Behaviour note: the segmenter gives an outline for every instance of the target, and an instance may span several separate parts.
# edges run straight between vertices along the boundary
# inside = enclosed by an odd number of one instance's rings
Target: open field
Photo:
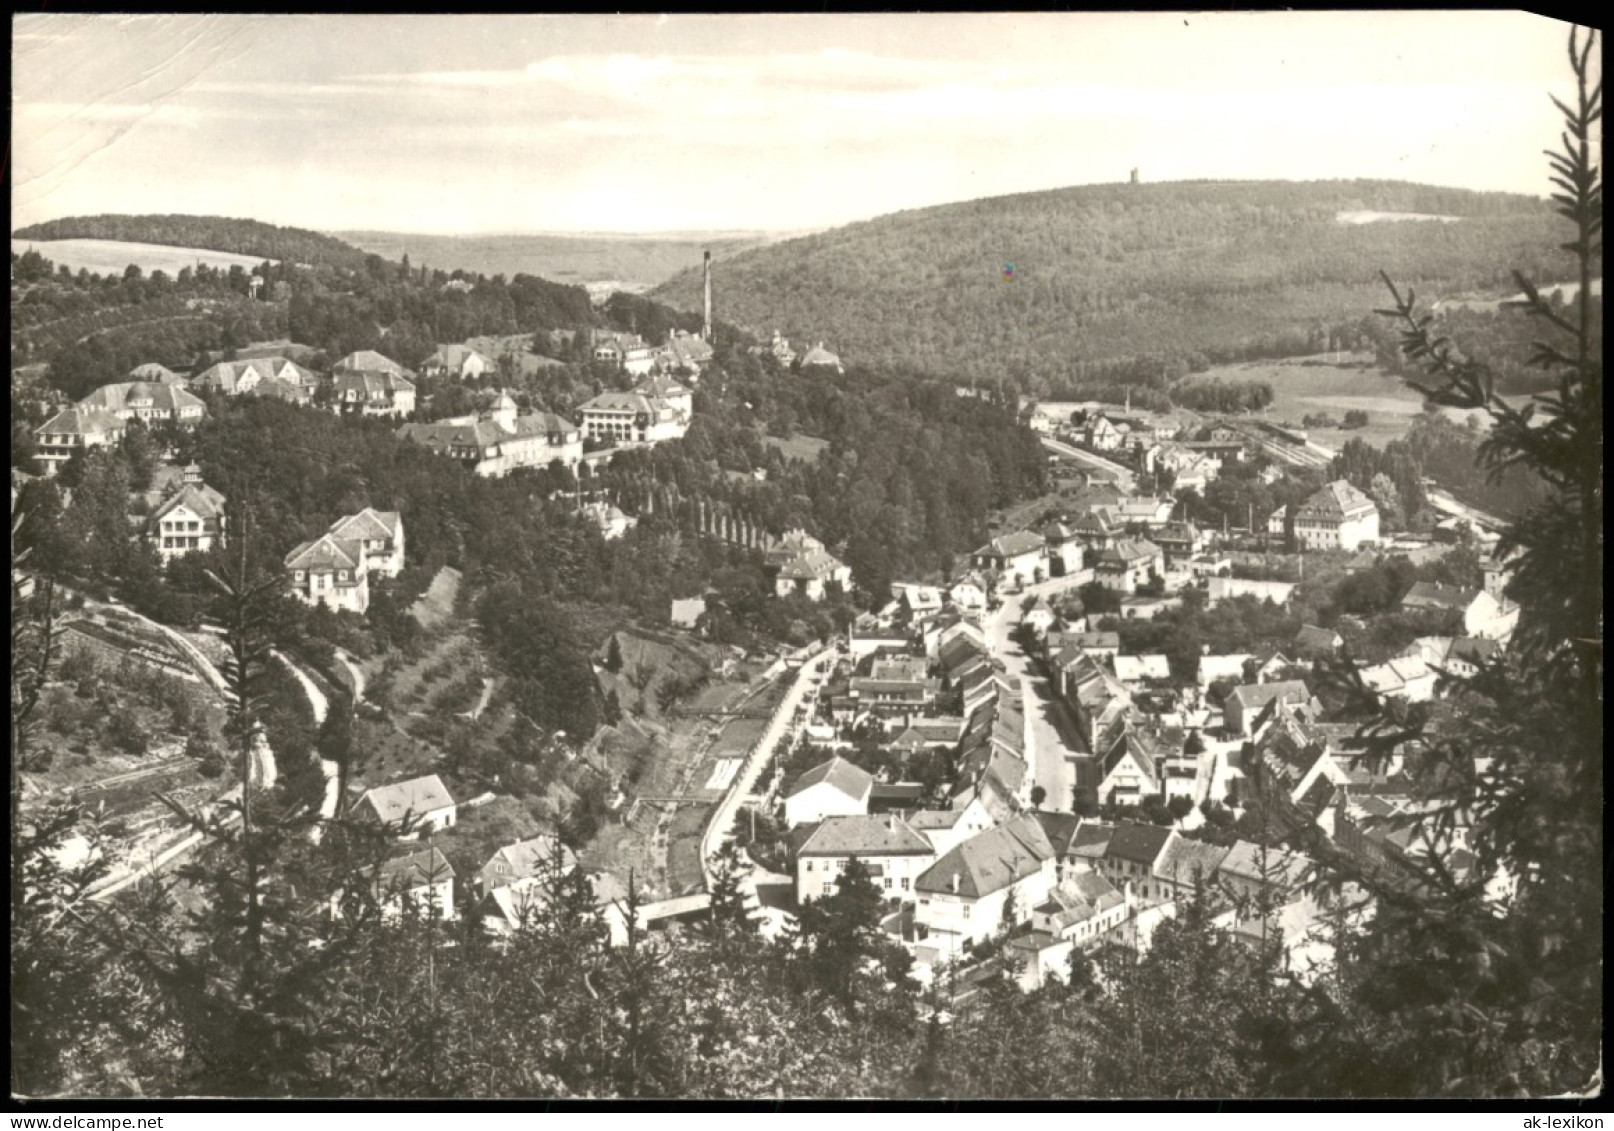
[[[1241,363],[1214,368],[1187,379],[1190,383],[1220,379],[1226,381],[1265,381],[1273,387],[1274,403],[1264,416],[1274,422],[1288,422],[1298,427],[1307,414],[1326,414],[1338,419],[1348,410],[1361,410],[1369,413],[1369,425],[1358,429],[1311,429],[1310,439],[1335,450],[1352,437],[1380,447],[1403,436],[1424,407],[1421,395],[1407,386],[1404,380],[1380,369],[1356,355],[1345,354],[1342,364],[1332,364],[1317,357]],[[1460,421],[1469,414],[1458,410],[1447,410],[1449,415]]]
[[[236,264],[250,271],[265,261],[261,258],[203,249],[97,239],[29,240],[12,239],[12,253],[21,254],[31,248],[60,266],[64,265],[74,272],[83,269],[102,275],[121,275],[131,262],[147,273],[160,269],[172,277],[185,267],[194,268],[199,261],[211,267],[227,270]]]
[[[1356,210],[1338,212],[1335,218],[1338,223],[1352,225],[1385,222],[1422,221],[1457,222],[1462,218],[1455,216],[1408,212],[1391,212],[1371,210]]]
[[[787,459],[798,459],[809,463],[816,462],[823,450],[829,446],[829,441],[801,434],[796,434],[787,439],[764,435],[763,440],[767,445],[777,448]]]
[[[521,234],[449,236],[383,232],[340,232],[331,234],[364,250],[396,261],[407,253],[412,265],[493,275],[527,274],[574,285],[608,281],[625,290],[644,290],[701,261],[703,252],[709,249],[717,260],[777,238],[761,234],[723,233],[668,236]]]
[[[423,628],[430,630],[438,627],[452,617],[461,579],[460,571],[446,565],[436,574],[427,590],[410,608],[410,613]]]

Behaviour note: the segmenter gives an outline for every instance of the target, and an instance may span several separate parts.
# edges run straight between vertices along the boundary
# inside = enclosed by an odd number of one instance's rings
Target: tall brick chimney
[[[711,266],[711,253],[707,249],[704,253],[703,262],[703,313],[704,317],[702,335],[704,341],[710,342],[712,338],[712,289]]]

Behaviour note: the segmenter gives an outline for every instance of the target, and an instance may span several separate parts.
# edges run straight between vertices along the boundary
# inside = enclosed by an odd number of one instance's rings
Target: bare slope
[[[389,232],[337,232],[340,239],[392,261],[408,255],[412,266],[491,275],[529,274],[570,284],[613,282],[628,291],[643,291],[694,265],[698,267],[704,250],[711,250],[715,258],[724,258],[763,242],[763,236],[667,237],[580,236],[535,234],[446,236]]]

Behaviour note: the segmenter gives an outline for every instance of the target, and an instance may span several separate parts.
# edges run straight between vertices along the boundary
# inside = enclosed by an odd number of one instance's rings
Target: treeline
[[[248,273],[238,265],[225,270],[204,266],[182,268],[175,277],[158,270],[146,275],[133,265],[120,275],[96,275],[82,269],[75,274],[33,251],[12,255],[11,309],[14,365],[46,363],[61,370],[60,387],[70,395],[88,381],[88,388],[120,378],[131,365],[151,360],[181,371],[191,368],[196,350],[216,347],[197,343],[214,341],[244,345],[258,336],[270,337],[285,331],[285,305],[251,300]],[[138,353],[142,354],[121,368],[105,368]]]
[[[1550,491],[1547,483],[1524,466],[1510,465],[1483,476],[1475,473],[1475,464],[1487,435],[1476,428],[1457,424],[1439,412],[1426,412],[1417,417],[1404,436],[1378,448],[1356,439],[1345,442],[1331,467],[1331,474],[1348,480],[1377,499],[1382,512],[1386,506],[1385,493],[1374,481],[1382,476],[1395,486],[1395,503],[1407,525],[1422,525],[1441,517],[1425,513],[1427,498],[1422,480],[1426,478],[1440,482],[1464,502],[1503,519],[1513,518],[1540,504]]]
[[[1177,385],[1172,389],[1171,400],[1182,407],[1201,412],[1230,414],[1260,411],[1272,403],[1274,396],[1270,383],[1257,381],[1228,381],[1214,379]]]
[[[1028,383],[1033,392],[1060,378],[1135,380],[1103,369],[1129,365],[1146,351],[1184,373],[1212,364],[1324,350],[1334,329],[1352,324],[1382,301],[1381,269],[1434,294],[1512,288],[1505,262],[1547,279],[1562,267],[1547,205],[1532,198],[1380,182],[1206,183],[1091,186],[919,209],[749,251],[720,265],[716,304],[728,320],[762,331],[778,327],[796,339],[827,339],[844,359],[913,363],[937,374],[994,379],[1003,374]],[[1460,222],[1341,224],[1338,212],[1365,209],[1420,212],[1432,204]],[[651,293],[686,309],[699,309],[699,273],[692,269]]]
[[[585,290],[525,275],[484,277],[412,268],[407,259],[396,265],[368,255],[361,271],[338,277],[301,274],[293,281],[287,317],[290,336],[335,358],[360,349],[376,349],[409,367],[416,367],[441,344],[482,336],[497,336],[594,326],[598,321]]]
[[[296,227],[280,227],[250,219],[187,215],[134,215],[114,214],[83,217],[70,217],[36,224],[14,231],[13,239],[49,240],[87,238],[197,248],[319,266],[362,268],[365,253],[339,239]]]

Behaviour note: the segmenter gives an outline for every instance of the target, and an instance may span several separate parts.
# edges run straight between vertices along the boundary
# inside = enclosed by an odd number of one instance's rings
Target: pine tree
[[[722,946],[740,935],[754,935],[757,929],[746,906],[743,882],[753,869],[732,837],[725,841],[711,861],[711,898],[707,932]]]
[[[1498,396],[1492,367],[1460,353],[1388,278],[1405,355],[1424,371],[1418,387],[1433,404],[1486,412],[1492,428],[1479,450],[1481,468],[1494,477],[1511,466],[1532,470],[1553,488],[1547,501],[1515,518],[1498,551],[1518,554],[1509,594],[1522,608],[1509,649],[1465,683],[1445,683],[1451,702],[1438,728],[1433,713],[1393,702],[1377,706],[1349,668],[1336,674],[1341,688],[1375,711],[1357,737],[1361,755],[1375,765],[1400,752],[1431,807],[1412,820],[1415,849],[1394,868],[1371,867],[1313,836],[1310,851],[1326,860],[1336,885],[1353,881],[1375,897],[1375,921],[1328,992],[1314,996],[1312,1016],[1287,1034],[1269,1087],[1349,1094],[1538,1094],[1585,1088],[1599,1068],[1602,986],[1602,407],[1601,302],[1589,293],[1601,250],[1601,171],[1592,145],[1601,113],[1601,80],[1593,76],[1596,33],[1573,29],[1568,41],[1577,94],[1569,105],[1554,99],[1565,121],[1561,150],[1549,152],[1557,211],[1575,230],[1562,247],[1573,258],[1580,287],[1570,310],[1558,310],[1520,273],[1525,311],[1544,331],[1533,362],[1555,380],[1555,389],[1518,408]]]

